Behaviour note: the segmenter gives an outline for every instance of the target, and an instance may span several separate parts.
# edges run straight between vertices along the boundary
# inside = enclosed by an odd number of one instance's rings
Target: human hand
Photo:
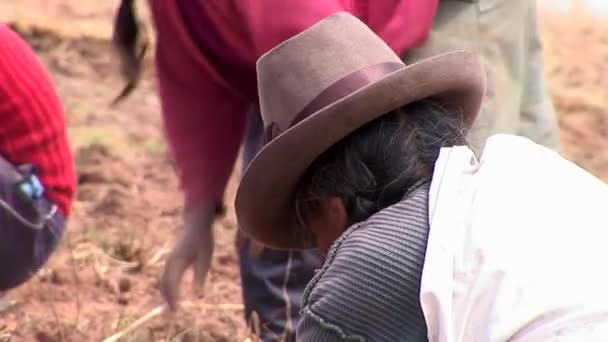
[[[160,286],[161,294],[171,310],[177,310],[180,294],[180,287],[183,276],[185,272],[189,267],[193,267],[194,275],[193,284],[195,289],[199,288],[204,284],[210,265],[212,257],[214,245],[214,241],[212,229],[213,223],[216,213],[216,208],[215,204],[204,204],[197,207],[187,210],[184,216],[184,222],[185,226],[177,242],[167,260],[165,266],[160,282]]]

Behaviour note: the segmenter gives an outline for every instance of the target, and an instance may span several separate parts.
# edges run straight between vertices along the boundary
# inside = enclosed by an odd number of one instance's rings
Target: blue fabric
[[[280,251],[263,248],[259,251],[252,247],[253,242],[247,239],[239,244],[239,253],[243,295],[246,316],[248,320],[254,310],[259,317],[262,325],[262,340],[267,341],[282,341],[284,337],[288,341],[295,340],[295,330],[299,322],[299,315],[304,289],[314,275],[315,270],[319,268],[321,263],[318,251]],[[263,136],[263,126],[258,110],[253,110],[249,116],[249,120],[243,146],[243,166],[244,170],[253,159],[262,146]]]
[[[65,227],[65,219],[52,203],[44,198],[32,198],[26,194],[18,192],[18,185],[30,176],[29,174],[24,175],[16,168],[0,156],[0,292],[20,285],[26,281],[42,267],[55,249],[63,235]],[[51,217],[50,213],[54,213]]]

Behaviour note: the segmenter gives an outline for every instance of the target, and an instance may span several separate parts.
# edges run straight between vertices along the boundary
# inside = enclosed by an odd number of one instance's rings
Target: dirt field
[[[69,114],[70,133],[79,172],[80,187],[73,215],[65,241],[44,270],[29,283],[9,294],[0,305],[0,341],[99,341],[127,327],[161,303],[158,293],[157,280],[167,253],[180,227],[181,199],[161,131],[158,102],[151,68],[134,95],[115,109],[108,106],[121,84],[112,65],[108,47],[112,12],[117,1],[69,0],[21,0],[0,2],[0,21],[13,25],[35,49],[54,77]],[[546,70],[560,119],[564,155],[608,181],[608,26],[582,12],[569,16],[568,24],[556,16],[542,15],[546,52]],[[128,336],[127,341],[243,341],[248,335],[240,307],[240,281],[233,241],[236,230],[234,214],[230,211],[216,226],[217,245],[214,260],[203,296],[193,296],[186,285],[185,298],[188,302],[178,317],[158,317],[148,322]],[[227,202],[230,206],[238,175],[235,175],[228,191]]]

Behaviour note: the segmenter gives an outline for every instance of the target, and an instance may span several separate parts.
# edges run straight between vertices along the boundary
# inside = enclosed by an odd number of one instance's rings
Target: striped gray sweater
[[[332,246],[324,265],[309,284],[304,294],[302,314],[297,333],[297,341],[426,341],[426,326],[419,299],[420,284],[429,229],[428,218],[428,193],[430,184],[426,183],[406,195],[404,200],[379,212],[366,221],[350,227]]]

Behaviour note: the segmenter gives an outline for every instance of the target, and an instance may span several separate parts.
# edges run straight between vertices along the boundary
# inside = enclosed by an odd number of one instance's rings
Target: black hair
[[[402,200],[411,188],[430,179],[441,148],[451,146],[466,144],[464,126],[459,117],[432,100],[421,100],[390,112],[363,126],[331,147],[316,159],[308,169],[299,183],[296,193],[296,213],[301,224],[305,225],[307,218],[311,217],[319,207],[320,199],[326,197],[338,197],[343,199],[351,225],[363,221],[379,211]]]
[[[116,104],[126,98],[136,87],[140,81],[142,70],[142,62],[149,45],[149,40],[146,34],[145,28],[138,18],[134,0],[121,0],[115,15],[114,22],[112,42],[113,47],[117,53],[119,58],[121,73],[126,82],[125,86],[118,96],[113,100],[112,105]]]

